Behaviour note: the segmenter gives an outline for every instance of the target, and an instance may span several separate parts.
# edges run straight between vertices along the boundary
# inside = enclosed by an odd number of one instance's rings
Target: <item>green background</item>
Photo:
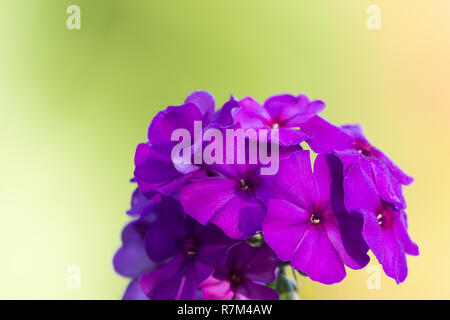
[[[168,105],[181,104],[187,94],[196,89],[206,89],[214,94],[219,106],[233,93],[239,98],[249,95],[261,100],[278,93],[306,93],[313,99],[322,99],[329,105],[323,115],[335,123],[362,123],[372,142],[383,149],[417,180],[406,192],[412,237],[420,244],[422,256],[410,259],[410,278],[400,286],[383,276],[381,290],[369,290],[366,285],[367,271],[350,272],[344,283],[329,287],[302,278],[299,293],[305,298],[450,298],[450,284],[448,248],[449,205],[445,202],[450,190],[448,123],[449,106],[450,3],[446,0],[376,1],[381,8],[382,30],[368,30],[366,8],[375,1],[350,0],[179,0],[0,0],[0,251],[0,298],[119,299],[128,281],[113,272],[111,260],[120,243],[120,230],[129,219],[125,214],[133,187],[128,181],[132,174],[135,145],[146,139],[147,128],[154,114]],[[75,3],[81,7],[81,30],[68,30],[66,7]],[[81,271],[81,290],[67,290],[67,267],[78,265]],[[373,258],[369,265],[378,265]]]

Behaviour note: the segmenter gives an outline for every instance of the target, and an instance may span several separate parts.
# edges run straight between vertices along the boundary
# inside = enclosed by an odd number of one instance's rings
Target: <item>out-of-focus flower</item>
[[[275,280],[275,274],[279,261],[271,249],[265,244],[258,247],[253,247],[243,241],[242,243],[232,248],[230,251],[225,265],[216,267],[215,273],[201,284],[202,291],[204,300],[278,300],[278,293],[265,285]]]
[[[133,194],[132,199],[132,205],[128,213],[140,217],[126,225],[122,232],[122,247],[116,253],[113,260],[113,264],[116,272],[125,277],[131,278],[131,281],[124,294],[123,299],[128,300],[138,300],[147,299],[138,284],[138,280],[141,275],[149,272],[156,268],[156,264],[150,260],[146,253],[144,240],[149,225],[156,217],[156,213],[151,210],[153,206],[153,202],[143,197],[137,189]]]
[[[161,264],[158,268],[141,276],[139,282],[142,290],[149,298],[157,300],[164,299],[183,299],[190,300],[195,298],[197,289],[200,283],[206,279],[213,273],[215,265],[220,265],[225,263],[228,250],[238,242],[229,238],[218,228],[212,225],[204,226],[184,214],[183,209],[178,201],[170,197],[165,197],[154,206],[159,218],[149,224],[145,239],[146,252],[151,260]]]
[[[387,275],[395,279],[397,283],[403,282],[407,276],[407,267],[406,254],[413,255],[419,255],[419,248],[411,239],[408,234],[407,227],[407,220],[405,212],[401,209],[396,209],[392,203],[385,202],[378,193],[373,181],[365,172],[360,164],[354,164],[348,171],[344,179],[345,193],[345,204],[348,210],[353,214],[362,215],[364,219],[363,236],[365,240],[379,261]]]
[[[367,246],[361,236],[362,219],[350,215],[345,209],[343,203],[342,174],[339,160],[331,155],[320,154],[316,159],[313,174],[308,150],[293,153],[290,157],[281,161],[279,171],[275,178],[276,187],[274,191],[279,199],[270,199],[266,217],[263,224],[264,239],[282,261],[290,261],[294,268],[305,273],[313,280],[326,284],[340,282],[346,275],[344,264],[353,269],[360,269],[368,263]]]
[[[322,111],[325,107],[325,103],[318,100],[311,102],[306,95],[293,96],[288,94],[274,96],[265,101],[263,107],[255,100],[251,97],[247,97],[239,101],[240,109],[234,110],[234,119],[243,129],[257,129],[262,128],[275,129],[279,129],[279,143],[283,146],[293,146],[305,141],[308,136],[304,131],[298,130],[303,124]]]

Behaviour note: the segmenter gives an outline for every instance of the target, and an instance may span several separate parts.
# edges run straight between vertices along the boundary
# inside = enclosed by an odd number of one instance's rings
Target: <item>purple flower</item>
[[[234,120],[240,124],[243,129],[251,128],[256,129],[262,128],[275,129],[279,129],[279,143],[283,146],[294,146],[305,140],[307,136],[304,131],[298,130],[303,124],[322,111],[325,107],[324,102],[316,100],[311,102],[307,96],[301,94],[297,97],[290,95],[280,95],[269,98],[262,107],[257,101],[250,97],[245,98],[239,101],[240,109],[233,110],[234,116]]]
[[[148,199],[140,192],[138,188],[133,192],[131,199],[131,206],[130,210],[127,211],[127,214],[134,217],[136,216],[138,217],[145,216],[151,212],[155,203],[155,202]]]
[[[135,169],[134,176],[141,192],[148,198],[152,198],[155,194],[160,193],[166,195],[170,195],[179,189],[179,187],[194,177],[204,173],[200,166],[192,164],[179,164],[175,166],[171,157],[171,153],[174,147],[178,142],[170,140],[172,133],[177,129],[186,129],[194,137],[194,121],[200,121],[205,129],[209,126],[232,126],[231,109],[238,107],[237,102],[233,99],[226,103],[220,111],[214,113],[214,108],[215,102],[213,96],[209,93],[205,91],[196,91],[187,97],[185,104],[178,106],[170,106],[157,114],[151,123],[148,132],[148,142],[139,144],[137,147],[135,155]]]
[[[294,153],[288,158],[281,161],[279,172],[275,177],[274,186],[274,193],[280,198],[269,200],[268,211],[263,224],[264,239],[282,261],[290,261],[293,267],[305,273],[313,280],[326,284],[340,282],[346,275],[344,264],[353,269],[363,268],[368,262],[367,247],[361,236],[362,219],[350,215],[345,209],[343,202],[342,177],[342,167],[338,159],[331,155],[320,154],[316,159],[313,174],[310,160],[309,151],[304,150]]]
[[[210,222],[218,226],[230,237],[236,239],[244,239],[253,235],[260,230],[262,221],[265,215],[266,210],[262,202],[258,197],[261,187],[264,188],[263,178],[259,174],[259,167],[246,165],[221,165],[223,175],[193,180],[189,183],[181,188],[180,195],[180,200],[184,208],[186,213],[201,223],[206,224]]]
[[[216,267],[215,273],[201,284],[201,286],[204,300],[279,300],[278,293],[274,290],[265,285],[271,282],[275,279],[275,272],[279,264],[279,261],[273,252],[266,244],[259,247],[252,247],[244,241],[230,250],[227,261],[225,265]]]
[[[179,197],[186,213],[202,224],[213,223],[219,227],[230,237],[234,239],[245,239],[261,231],[261,225],[266,213],[266,204],[271,196],[273,176],[264,176],[260,174],[261,165],[239,164],[221,164],[208,167],[213,170],[214,175],[192,180],[181,188]],[[301,150],[300,146],[280,149],[279,159],[283,159],[295,151]]]
[[[361,126],[357,125],[346,125],[339,127],[333,125],[317,116],[302,126],[302,128],[312,136],[307,142],[315,152],[322,153],[335,151],[335,152],[343,162],[344,167],[344,171],[361,159],[370,162],[370,170],[373,171],[374,182],[383,199],[388,202],[394,203],[398,208],[406,208],[406,203],[402,193],[402,189],[401,185],[407,185],[413,182],[413,178],[404,173],[400,168],[381,151],[375,147],[371,145],[364,135]]]
[[[138,280],[141,275],[149,272],[156,268],[156,264],[150,260],[146,253],[144,239],[150,222],[157,218],[155,213],[151,210],[154,203],[144,197],[137,190],[133,193],[132,200],[132,206],[128,213],[139,217],[138,219],[131,222],[124,227],[122,234],[122,247],[116,253],[113,260],[115,271],[123,276],[131,278],[131,282],[127,288],[123,297],[124,300],[138,300],[147,299],[138,284]]]
[[[378,192],[372,178],[365,173],[368,171],[363,169],[364,163],[357,163],[349,168],[344,179],[345,197],[345,205],[350,212],[362,215],[364,219],[363,232],[363,236],[370,248],[374,253],[387,275],[395,279],[397,283],[403,282],[407,276],[407,263],[405,254],[414,255],[418,255],[419,251],[418,247],[410,238],[407,231],[407,220],[405,212],[401,209],[397,209],[393,204],[385,201]]]
[[[221,230],[211,225],[203,226],[184,214],[182,207],[178,201],[170,197],[163,197],[162,201],[155,205],[155,210],[158,214],[158,218],[148,226],[145,241],[145,248],[148,255],[151,260],[161,264],[157,269],[141,276],[139,281],[141,289],[149,298],[157,300],[166,299],[185,299],[190,300],[195,298],[198,286],[213,273],[215,265],[225,264],[228,249],[237,242],[225,236]]]

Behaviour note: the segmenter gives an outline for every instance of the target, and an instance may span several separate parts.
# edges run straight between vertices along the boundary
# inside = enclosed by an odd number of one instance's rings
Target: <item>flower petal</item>
[[[307,230],[295,251],[291,264],[294,268],[307,274],[312,280],[327,284],[332,284],[342,281],[345,277],[346,273],[344,265],[329,239],[326,232],[321,227],[315,226],[311,226]]]
[[[302,129],[311,136],[307,141],[313,151],[317,153],[323,153],[330,152],[334,150],[344,150],[351,149],[353,146],[354,138],[348,135],[345,131],[338,127],[333,125],[317,115],[310,120],[302,125]]]
[[[215,105],[215,101],[214,97],[210,92],[206,91],[194,91],[185,99],[185,104],[191,103],[197,106],[202,116],[202,120],[206,123],[210,122],[214,114]]]
[[[266,243],[274,250],[279,259],[283,261],[288,261],[292,259],[295,249],[306,231],[310,221],[310,214],[301,208],[285,200],[279,199],[270,199],[267,213],[263,223],[263,232]]]
[[[269,287],[258,284],[252,281],[245,281],[244,283],[238,286],[235,290],[236,296],[236,300],[279,300],[279,296],[277,292]]]

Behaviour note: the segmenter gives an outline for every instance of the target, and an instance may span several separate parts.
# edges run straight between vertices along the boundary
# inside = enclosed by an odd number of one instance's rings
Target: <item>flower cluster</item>
[[[372,250],[387,275],[401,283],[407,276],[406,254],[419,255],[418,246],[409,238],[405,211],[406,205],[401,187],[414,181],[367,140],[358,125],[335,126],[318,115],[326,107],[322,101],[310,101],[307,96],[278,95],[270,98],[262,105],[250,97],[238,100],[233,97],[215,112],[215,99],[206,91],[195,91],[179,106],[169,106],[154,117],[148,131],[148,141],[136,146],[134,180],[139,188],[133,193],[129,215],[135,218],[124,229],[122,235],[123,244],[114,257],[114,267],[119,274],[132,278],[123,299],[279,299],[277,281],[284,277],[284,269],[288,264],[313,280],[326,284],[339,283],[346,275],[346,268],[361,269],[369,262],[368,249]],[[270,133],[276,131],[278,139],[271,142],[279,151],[277,172],[273,175],[261,175],[262,164],[246,160],[223,163],[184,162],[174,161],[173,151],[179,142],[173,140],[173,131],[183,129],[195,136],[198,122],[204,134],[209,128],[219,132],[229,129],[265,129]],[[205,140],[193,141],[184,151],[193,159],[205,146]],[[246,136],[246,143],[231,151],[234,159],[257,144]]]

